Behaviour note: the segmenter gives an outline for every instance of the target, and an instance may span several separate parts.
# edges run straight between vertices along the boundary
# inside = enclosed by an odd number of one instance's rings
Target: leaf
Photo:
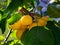
[[[2,19],[2,15],[0,13],[0,22]]]
[[[31,7],[34,7],[34,4],[35,0],[24,0],[24,3],[23,4],[25,7],[27,9]]]
[[[28,4],[34,3],[35,0],[11,0],[11,1],[7,8],[4,12],[8,12],[11,11],[12,12],[17,10],[20,5],[22,7],[23,6],[27,7],[25,6],[31,6]]]
[[[20,41],[15,39],[16,40],[10,40],[6,42],[8,43],[4,43],[0,45],[22,45]],[[2,42],[1,41],[1,43],[2,43]]]
[[[7,41],[9,42],[3,44],[3,45],[7,45],[12,44],[10,43],[14,41],[12,39],[11,41]]]
[[[59,22],[53,21],[56,26],[60,28],[60,20]]]
[[[1,16],[3,17],[0,22],[0,27],[2,31],[2,33],[3,35],[6,29],[7,19],[9,19],[11,15],[10,14],[12,13],[10,13],[5,17]]]
[[[8,12],[11,11],[12,12],[17,10],[15,9],[19,9],[17,8],[23,4],[23,0],[11,0],[11,1],[7,8],[4,12]]]
[[[60,45],[60,28],[56,26],[55,25],[53,21],[48,21],[46,27],[50,29],[54,36],[55,41],[55,45]]]
[[[26,34],[25,32],[25,35],[21,38],[23,39],[21,39],[23,44],[26,45],[54,45],[54,38],[50,30],[47,30],[43,27],[35,26],[37,27],[33,27],[29,32],[28,30]]]
[[[5,16],[6,18],[8,15],[8,13],[11,12],[17,11],[19,6],[22,7],[24,6],[27,7],[31,6],[30,7],[32,6],[28,5],[32,2],[36,1],[34,0],[11,0],[11,1],[8,6],[3,12],[4,12],[4,16],[3,17]],[[7,15],[5,15],[6,13]]]
[[[0,14],[3,15],[3,13],[0,9]]]
[[[4,36],[0,35],[0,40],[4,40]]]
[[[47,16],[48,15],[51,17],[55,18],[59,18],[60,16],[60,9],[55,8],[57,7],[52,6],[48,6],[47,12]]]
[[[3,35],[4,31],[5,33],[6,25],[6,19],[2,19],[0,22],[0,27]]]
[[[60,27],[60,20],[58,23]]]
[[[57,3],[60,4],[60,0],[57,0]]]
[[[23,0],[17,0],[19,1],[15,0],[11,0],[11,1],[8,6],[3,12],[4,12],[4,16],[2,17],[6,18],[10,12],[13,12],[17,10],[19,6],[21,6],[23,4]],[[10,15],[11,15],[11,14],[10,13]]]
[[[11,16],[7,21],[10,25],[13,24],[18,21],[21,17],[21,15],[19,14],[12,14]]]

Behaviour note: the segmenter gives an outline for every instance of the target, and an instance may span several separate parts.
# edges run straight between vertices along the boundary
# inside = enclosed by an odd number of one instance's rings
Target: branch
[[[11,31],[10,29],[5,39],[4,40],[4,41],[6,44],[9,37],[12,32],[12,28]]]
[[[35,13],[32,13],[27,10],[23,7],[22,6],[21,10],[17,11],[20,13],[25,13],[29,15],[34,19],[34,16],[33,18],[34,14]]]

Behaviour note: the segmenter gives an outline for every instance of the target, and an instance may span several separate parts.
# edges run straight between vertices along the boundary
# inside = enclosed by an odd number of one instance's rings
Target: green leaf
[[[52,6],[48,6],[47,12],[47,16],[48,15],[51,17],[55,18],[59,18],[60,16],[60,9],[55,8],[57,7]]]
[[[11,0],[10,4],[8,6],[4,12],[6,13],[11,11],[12,12],[17,10],[19,6],[23,7],[21,6],[29,7],[30,5],[28,4],[34,3],[35,0]]]
[[[6,26],[6,22],[7,24],[6,18],[2,19],[0,22],[0,27],[3,35],[4,31],[5,33]]]
[[[25,32],[25,35],[21,38],[23,39],[21,39],[24,45],[54,45],[54,38],[50,30],[47,30],[43,27],[35,26],[37,27],[33,27],[29,32],[28,30],[26,34]]]
[[[60,28],[60,20],[59,22],[53,21],[55,25],[56,26]]]
[[[57,3],[60,4],[60,0],[57,0]]]
[[[8,42],[3,44],[3,45],[7,45],[12,44],[10,43],[14,41],[12,40],[10,41],[6,41]]]
[[[22,45],[20,41],[15,39],[16,40],[10,40],[5,43],[3,42],[1,42],[1,45]]]
[[[0,13],[0,22],[2,19],[2,15]]]
[[[4,12],[10,12],[11,11],[12,12],[17,10],[19,6],[21,6],[22,5],[24,0],[11,0],[11,1],[7,8]]]
[[[0,22],[0,27],[2,31],[2,33],[3,35],[6,29],[7,21],[7,19],[9,19],[11,15],[10,14],[12,13],[9,13],[5,18],[2,14],[2,18]]]
[[[17,11],[19,6],[21,7],[25,6],[26,8],[30,6],[31,7],[29,4],[32,2],[36,1],[34,0],[11,0],[9,3],[8,7],[2,12],[4,12],[4,16],[2,17],[7,17],[10,11],[11,12]],[[6,15],[5,16],[5,14],[6,14]]]
[[[46,27],[50,29],[54,36],[55,41],[55,45],[60,45],[60,28],[56,26],[55,25],[53,21],[48,21]]]
[[[3,15],[3,13],[0,9],[0,14]]]
[[[13,14],[12,13],[11,18],[10,17],[7,21],[10,25],[13,24],[18,21],[21,17],[21,15],[17,13],[18,14]]]
[[[4,40],[4,36],[0,35],[0,40]]]
[[[24,0],[24,1],[23,5],[27,8],[32,7],[34,7],[34,4],[35,0]]]
[[[58,23],[60,27],[60,20]]]

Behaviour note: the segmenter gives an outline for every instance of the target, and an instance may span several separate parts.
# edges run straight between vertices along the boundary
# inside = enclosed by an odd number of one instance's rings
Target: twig
[[[21,8],[23,9],[19,10],[19,14],[21,11],[21,13],[25,13],[28,14],[34,19],[33,15],[34,17],[34,13],[32,13],[27,10],[23,7]]]
[[[12,32],[12,28],[11,31],[10,29],[5,39],[4,40],[4,41],[6,44],[9,37]]]

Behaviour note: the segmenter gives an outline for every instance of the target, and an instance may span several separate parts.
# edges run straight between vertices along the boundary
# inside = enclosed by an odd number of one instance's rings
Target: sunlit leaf
[[[48,15],[51,17],[55,18],[59,18],[60,16],[60,9],[55,8],[57,7],[52,6],[48,6],[47,12],[47,16]]]

